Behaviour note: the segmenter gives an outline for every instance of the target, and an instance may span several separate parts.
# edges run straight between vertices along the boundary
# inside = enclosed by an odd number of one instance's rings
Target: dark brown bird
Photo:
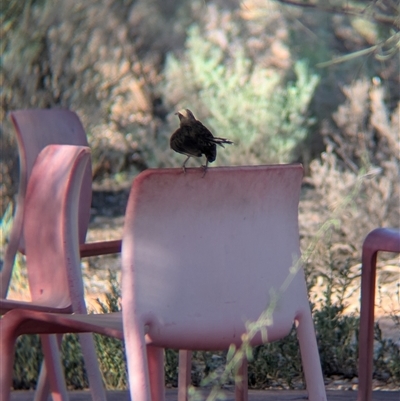
[[[182,154],[185,154],[187,157],[182,166],[184,173],[186,163],[190,157],[200,157],[204,154],[206,158],[206,165],[202,166],[204,169],[204,177],[209,163],[211,163],[215,161],[217,153],[217,145],[224,147],[224,144],[232,144],[232,141],[222,138],[214,137],[212,133],[199,121],[194,116],[192,112],[188,109],[183,109],[175,113],[180,118],[180,126],[172,135],[170,139],[170,147],[175,151]]]

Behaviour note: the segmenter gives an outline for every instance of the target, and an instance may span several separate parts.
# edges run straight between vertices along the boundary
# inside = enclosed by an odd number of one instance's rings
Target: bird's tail
[[[224,147],[223,143],[224,144],[233,144],[233,142],[224,138],[214,137],[210,140],[210,141],[222,147]]]

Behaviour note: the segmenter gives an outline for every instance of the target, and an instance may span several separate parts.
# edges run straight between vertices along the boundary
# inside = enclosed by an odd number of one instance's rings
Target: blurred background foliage
[[[305,250],[323,223],[335,222],[321,239],[306,266],[324,371],[327,376],[339,375],[350,379],[356,375],[357,324],[360,257],[361,244],[367,233],[377,226],[398,226],[400,221],[399,159],[400,155],[399,51],[400,4],[392,0],[361,1],[213,0],[174,1],[170,0],[65,0],[58,2],[47,0],[2,0],[0,4],[1,41],[0,214],[2,218],[0,239],[5,246],[18,182],[18,157],[15,139],[7,111],[26,108],[68,108],[77,112],[87,132],[92,150],[94,185],[110,191],[109,183],[128,186],[137,173],[149,167],[180,166],[184,158],[169,149],[169,137],[179,124],[174,113],[181,108],[190,108],[216,135],[232,139],[236,144],[220,152],[215,165],[233,165],[302,162],[306,171],[300,206],[301,247]],[[297,386],[298,358],[294,335],[287,341],[254,350],[254,360],[249,368],[249,383],[255,387],[272,385]],[[377,325],[376,377],[388,383],[400,383],[399,338],[385,338]],[[390,255],[379,266],[379,286],[399,300],[398,259]],[[223,355],[199,354],[194,374],[198,381],[224,359]],[[125,378],[109,356],[104,362],[105,379],[111,389],[126,385]],[[33,340],[21,339],[16,365],[30,359],[33,371],[38,365],[38,358],[29,355]],[[101,353],[123,359],[122,344],[97,339]],[[176,379],[176,352],[167,351],[167,378],[171,385]],[[26,388],[33,385],[35,374],[25,374],[25,381],[18,381],[22,373],[16,368],[15,386]],[[64,351],[73,361],[78,360],[74,339]],[[398,300],[386,314],[398,317],[400,309]],[[69,383],[77,387],[86,381],[83,370],[75,374],[81,384]],[[105,216],[124,215],[122,206],[117,212],[104,212]],[[110,207],[108,203],[93,209],[95,214]],[[13,281],[21,281],[18,268]],[[198,160],[190,160],[191,166],[199,166]]]

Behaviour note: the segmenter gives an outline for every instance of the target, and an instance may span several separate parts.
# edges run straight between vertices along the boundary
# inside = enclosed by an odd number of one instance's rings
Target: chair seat
[[[20,310],[14,309],[5,314],[4,321],[7,325],[18,328],[17,335],[22,334],[64,333],[68,332],[81,333],[96,333],[123,340],[122,312],[117,312],[102,314],[69,314],[53,313],[38,311],[31,311],[24,309]]]

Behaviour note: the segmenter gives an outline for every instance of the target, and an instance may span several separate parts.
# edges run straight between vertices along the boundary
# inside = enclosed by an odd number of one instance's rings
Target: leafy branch
[[[354,17],[360,17],[373,20],[376,22],[396,28],[400,28],[400,12],[399,5],[390,0],[385,3],[385,10],[387,14],[380,11],[378,9],[380,3],[377,1],[375,5],[364,7],[363,5],[359,5],[351,4],[353,5],[346,4],[339,6],[327,5],[321,2],[313,3],[303,1],[289,0],[275,0],[279,3],[289,5],[306,8],[310,8],[319,10],[330,13],[353,16]]]

